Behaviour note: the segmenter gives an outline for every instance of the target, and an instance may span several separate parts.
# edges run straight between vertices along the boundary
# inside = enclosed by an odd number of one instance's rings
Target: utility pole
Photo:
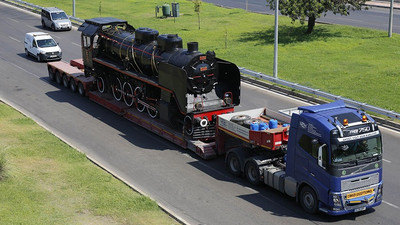
[[[273,77],[275,78],[279,78],[277,77],[278,69],[278,18],[279,4],[279,0],[275,0],[275,28],[274,53],[274,58],[273,73]]]
[[[75,17],[75,0],[73,0],[72,11],[72,16]]]
[[[393,21],[393,10],[394,0],[391,0],[390,3],[390,11],[389,20],[389,24],[388,37],[392,37],[392,33]]]

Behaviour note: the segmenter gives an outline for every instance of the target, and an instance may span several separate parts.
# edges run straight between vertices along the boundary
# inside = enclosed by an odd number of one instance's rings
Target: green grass
[[[398,95],[400,91],[400,35],[394,33],[392,38],[387,38],[387,32],[355,27],[335,25],[317,24],[314,31],[311,35],[304,35],[306,28],[298,23],[292,24],[288,17],[279,17],[279,48],[278,77],[287,80],[322,90],[327,92],[395,111],[400,112],[400,99]],[[198,41],[200,51],[214,50],[218,57],[234,62],[239,66],[271,75],[273,71],[274,33],[274,16],[250,13],[240,9],[225,9],[203,2],[201,9],[201,30],[197,24],[197,15],[194,11],[194,5],[191,1],[179,0],[181,17],[176,18],[175,23],[173,18],[162,19],[156,18],[154,9],[156,5],[162,5],[165,1],[143,0],[110,0],[104,1],[78,0],[76,4],[76,16],[82,18],[89,18],[103,16],[110,16],[128,20],[135,27],[150,27],[158,30],[162,33],[178,33],[185,43],[191,41]],[[72,1],[42,0],[29,0],[29,2],[44,6],[56,6],[64,9],[68,14],[72,14]],[[98,9],[101,1],[101,15]]]
[[[56,224],[112,224],[179,224],[162,211],[161,211],[156,203],[148,198],[137,193],[112,176],[88,161],[84,154],[78,152],[36,124],[30,119],[22,115],[3,103],[0,103],[0,216],[0,224],[25,224],[29,225]]]

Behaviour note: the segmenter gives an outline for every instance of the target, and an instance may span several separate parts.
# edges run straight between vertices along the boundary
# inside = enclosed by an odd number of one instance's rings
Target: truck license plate
[[[366,210],[366,207],[361,207],[363,208],[358,208],[354,210],[354,212],[358,212]]]

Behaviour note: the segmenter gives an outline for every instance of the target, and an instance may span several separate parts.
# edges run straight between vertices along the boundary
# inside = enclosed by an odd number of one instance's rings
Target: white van
[[[29,32],[31,33],[26,33],[24,41],[25,48],[25,52],[26,56],[32,55],[32,56],[36,58],[38,62],[42,61],[57,60],[61,60],[62,58],[62,53],[61,49],[58,44],[48,33],[40,32]]]

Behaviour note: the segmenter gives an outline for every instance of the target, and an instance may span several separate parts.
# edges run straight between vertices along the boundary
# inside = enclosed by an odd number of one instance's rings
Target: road
[[[400,211],[400,199],[397,192],[400,188],[400,179],[397,148],[400,138],[400,134],[383,128],[383,137],[385,149],[384,158],[384,203],[377,208],[360,213],[338,217],[330,217],[323,214],[311,215],[305,214],[299,205],[292,199],[264,186],[257,187],[249,186],[245,180],[231,176],[225,170],[222,157],[214,160],[206,161],[131,123],[94,103],[50,82],[47,75],[46,64],[37,62],[31,58],[25,58],[23,44],[24,33],[41,30],[39,18],[35,15],[18,10],[0,3],[0,38],[3,42],[0,46],[0,99],[7,102],[30,117],[99,164],[142,193],[150,197],[187,224],[247,224],[294,224],[298,225],[323,224],[347,225],[352,224],[374,225],[379,224],[398,224],[398,215]],[[255,87],[243,84],[242,89],[242,106],[236,110],[243,110],[267,105],[274,110],[302,105],[306,103]],[[60,44],[65,62],[80,57],[80,39],[79,32],[73,30],[69,32],[49,32]]]
[[[388,30],[389,12],[389,8],[384,8],[372,6],[367,10],[355,11],[351,11],[349,16],[345,16],[335,15],[329,11],[326,16],[320,16],[322,17],[316,20],[319,22],[334,24],[347,25],[359,27],[363,27],[386,31]],[[247,0],[247,10],[260,13],[274,14],[274,11],[270,10],[267,4],[266,0]],[[225,7],[238,8],[246,9],[246,0],[204,0],[202,1],[211,3]],[[400,33],[400,12],[399,8],[394,10],[393,25],[392,33]]]

